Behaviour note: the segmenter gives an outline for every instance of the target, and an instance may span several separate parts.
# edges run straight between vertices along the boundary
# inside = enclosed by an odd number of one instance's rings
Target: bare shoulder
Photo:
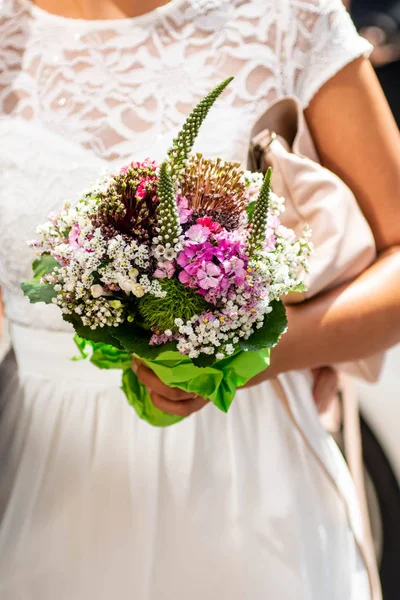
[[[327,82],[314,97],[306,111],[306,117],[324,165],[339,175],[352,189],[374,232],[378,249],[382,250],[394,245],[400,245],[400,222],[398,218],[400,206],[400,135],[395,122],[371,65],[367,59],[361,58],[350,63]]]

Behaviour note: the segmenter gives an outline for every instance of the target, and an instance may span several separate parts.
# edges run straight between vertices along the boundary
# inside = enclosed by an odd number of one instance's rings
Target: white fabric
[[[138,419],[118,388],[117,373],[101,373],[89,364],[69,361],[75,353],[70,332],[55,307],[30,305],[20,292],[19,282],[29,275],[32,256],[24,241],[34,236],[35,226],[66,197],[72,198],[105,168],[111,169],[130,158],[162,157],[188,111],[202,95],[229,74],[237,77],[211,114],[197,145],[204,153],[245,162],[251,127],[272,100],[288,93],[297,95],[305,106],[319,87],[346,63],[368,51],[368,46],[358,37],[339,0],[174,0],[161,9],[134,19],[88,22],[52,16],[25,0],[0,0],[0,280],[19,370],[11,359],[2,365],[0,376],[1,405],[0,438],[0,600],[107,600],[111,598],[143,600],[216,600],[226,595],[232,600],[275,598],[281,600],[369,600],[367,579],[339,496],[290,423],[269,384],[239,393],[228,417],[210,406],[186,421],[166,430],[154,429]],[[342,459],[319,424],[305,372],[282,377],[294,411],[320,457],[348,497],[356,529],[358,516],[352,487]]]

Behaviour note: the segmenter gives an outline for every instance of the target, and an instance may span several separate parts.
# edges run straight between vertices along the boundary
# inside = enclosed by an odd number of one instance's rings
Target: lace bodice
[[[358,37],[340,0],[176,0],[143,16],[112,21],[84,21],[50,15],[27,0],[0,0],[0,284],[3,289],[7,314],[11,320],[46,328],[66,328],[56,308],[29,304],[20,291],[20,281],[29,276],[32,254],[24,242],[34,236],[36,226],[67,197],[72,199],[106,168],[111,169],[127,160],[149,156],[161,160],[185,116],[201,96],[226,77],[235,74],[235,80],[210,114],[198,141],[198,149],[207,154],[245,162],[251,127],[272,100],[287,94],[295,95],[306,105],[321,85],[347,63],[368,50],[368,44]]]

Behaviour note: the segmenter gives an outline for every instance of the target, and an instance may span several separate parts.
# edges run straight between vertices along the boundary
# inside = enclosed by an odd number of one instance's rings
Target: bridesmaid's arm
[[[400,341],[400,135],[372,68],[367,60],[359,59],[348,66],[326,84],[315,97],[306,112],[307,120],[324,165],[339,175],[353,190],[374,234],[379,255],[377,262],[352,283],[341,287],[298,306],[288,308],[289,329],[277,347],[273,350],[270,369],[252,381],[253,384],[282,372],[362,358],[391,347]]]

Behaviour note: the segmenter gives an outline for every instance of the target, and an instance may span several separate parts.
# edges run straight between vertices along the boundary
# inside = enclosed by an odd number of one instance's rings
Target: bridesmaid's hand
[[[152,370],[147,367],[141,361],[135,360],[132,364],[132,368],[138,378],[148,389],[152,402],[156,408],[166,413],[181,417],[187,417],[203,408],[210,401],[180,389],[167,386],[158,378]]]

